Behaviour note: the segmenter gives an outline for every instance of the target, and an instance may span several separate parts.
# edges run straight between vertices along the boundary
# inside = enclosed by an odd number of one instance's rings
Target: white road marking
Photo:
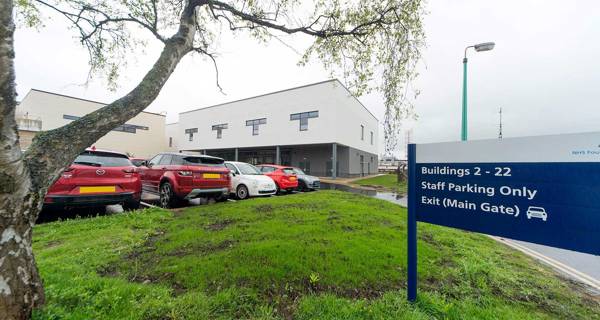
[[[587,285],[599,291],[600,291],[600,282],[594,278],[584,273],[574,269],[562,263],[544,255],[533,250],[516,243],[510,240],[499,237],[493,236],[488,236],[491,238],[499,242],[503,243],[532,257],[540,261],[549,265],[554,268]]]

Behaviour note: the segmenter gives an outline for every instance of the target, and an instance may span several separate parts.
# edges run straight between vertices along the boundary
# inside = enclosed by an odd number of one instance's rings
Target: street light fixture
[[[476,52],[488,51],[492,50],[496,44],[493,42],[484,42],[486,43],[481,43],[466,47],[465,50],[463,62],[463,88],[462,119],[461,140],[466,142],[467,138],[467,60],[467,50],[470,48],[474,48]]]

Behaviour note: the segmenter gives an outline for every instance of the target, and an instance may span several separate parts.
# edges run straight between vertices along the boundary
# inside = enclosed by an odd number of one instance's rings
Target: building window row
[[[264,124],[266,124],[266,118],[260,118],[262,119],[247,120],[246,122],[246,126],[252,126],[252,135],[258,135],[259,133],[259,125]]]
[[[299,130],[302,131],[307,131],[308,129],[308,119],[311,118],[316,118],[320,115],[318,111],[311,111],[309,112],[298,113],[292,114],[290,116],[290,121],[299,120]]]
[[[308,131],[308,119],[312,118],[316,118],[320,115],[318,111],[309,111],[311,112],[296,113],[290,115],[290,121],[299,120],[299,131]],[[246,126],[252,126],[252,135],[259,135],[259,126],[267,123],[267,118],[260,118],[246,121]],[[225,124],[212,125],[212,130],[217,132],[217,139],[222,139],[222,130],[227,129],[229,124],[225,123]],[[185,134],[189,135],[189,141],[193,141],[193,134],[198,132],[198,128],[190,128],[185,130]]]
[[[373,145],[374,141],[374,135],[373,131],[370,131],[370,144]],[[361,132],[360,136],[362,141],[364,141],[364,125],[361,125]]]
[[[149,130],[149,127],[129,124],[123,124],[112,129],[112,131],[126,132],[135,134],[137,130]],[[63,114],[63,119],[70,120],[76,120],[82,117],[71,115],[70,115]]]

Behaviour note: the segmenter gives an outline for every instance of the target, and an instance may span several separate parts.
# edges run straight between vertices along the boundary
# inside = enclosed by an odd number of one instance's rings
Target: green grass
[[[406,209],[384,201],[336,191],[320,191],[301,194],[187,208],[174,213],[155,209],[126,214],[45,224],[35,227],[34,250],[46,288],[47,304],[33,316],[37,319],[434,319],[600,319],[600,303],[572,288],[546,268],[528,258],[481,235],[425,224],[419,224],[419,295],[417,304],[407,304],[405,293],[406,259]]]
[[[356,180],[351,183],[363,186],[367,186],[386,190],[399,193],[406,193],[407,189],[407,183],[405,182],[397,183],[397,174],[385,174],[379,176],[357,180]]]

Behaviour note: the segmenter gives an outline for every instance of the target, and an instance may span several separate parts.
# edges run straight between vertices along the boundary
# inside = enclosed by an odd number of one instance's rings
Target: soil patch
[[[225,219],[227,220],[218,221],[208,225],[208,226],[205,227],[206,230],[211,231],[219,231],[224,229],[235,222],[231,219]]]

